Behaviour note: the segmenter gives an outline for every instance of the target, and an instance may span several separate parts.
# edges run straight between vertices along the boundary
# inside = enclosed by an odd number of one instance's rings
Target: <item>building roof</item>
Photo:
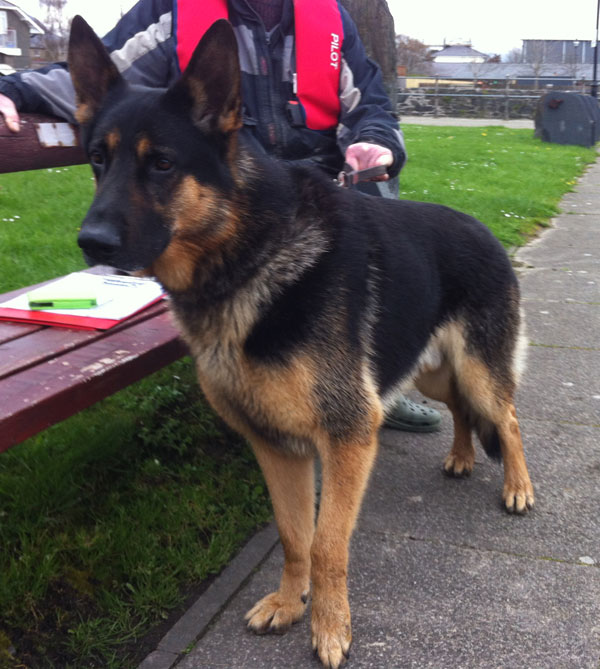
[[[21,8],[7,0],[0,0],[0,10],[14,11],[20,15],[21,19],[29,24],[30,33],[37,34],[44,34],[45,29],[42,23],[22,10]]]
[[[488,80],[493,79],[514,79],[523,78],[530,79],[537,78],[541,80],[545,78],[555,78],[572,79],[574,75],[574,70],[573,66],[547,64],[538,69],[537,74],[534,67],[527,63],[431,63],[431,76],[447,79],[467,80],[472,79]],[[577,80],[585,79],[591,81],[593,74],[592,65],[582,64],[577,66]]]
[[[442,50],[438,51],[434,54],[434,59],[440,56],[446,57],[469,58],[482,58],[487,59],[488,55],[478,51],[467,45],[452,45],[448,46],[445,46]]]

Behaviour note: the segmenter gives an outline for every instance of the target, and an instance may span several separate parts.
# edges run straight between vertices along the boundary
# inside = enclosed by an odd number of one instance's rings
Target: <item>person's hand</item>
[[[20,128],[20,119],[15,105],[10,98],[0,93],[0,113],[4,118],[6,124],[10,131],[15,132],[19,132]]]
[[[393,153],[387,148],[379,145],[366,142],[360,142],[351,145],[346,149],[345,160],[347,164],[357,171],[383,165],[388,167],[392,165],[393,161]],[[374,178],[370,181],[387,181],[389,177],[388,173]]]

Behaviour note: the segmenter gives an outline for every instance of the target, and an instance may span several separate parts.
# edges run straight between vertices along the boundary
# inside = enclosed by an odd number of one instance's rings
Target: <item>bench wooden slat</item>
[[[4,351],[3,344],[13,340],[30,334],[41,329],[44,326],[33,324],[17,323],[5,321],[0,321],[0,352]]]
[[[36,365],[84,345],[90,344],[93,340],[111,336],[120,330],[131,327],[137,323],[150,319],[166,311],[167,307],[163,301],[147,308],[118,325],[108,330],[81,330],[59,327],[48,327],[44,326],[22,336],[0,344],[0,379],[19,372],[31,366]]]
[[[185,355],[187,348],[180,339],[168,313],[164,312],[149,320],[145,319],[108,336],[103,337],[10,376],[0,381],[0,401],[3,417],[0,435],[0,452],[52,425],[70,416]]]
[[[65,120],[31,113],[23,113],[19,116],[21,120],[21,129],[19,133],[13,133],[7,127],[0,116],[0,173],[73,165],[87,162],[86,155],[78,141],[79,131],[75,126],[71,126],[78,143],[74,146],[56,146],[48,147],[43,145],[38,137],[36,129],[36,124],[65,124]]]

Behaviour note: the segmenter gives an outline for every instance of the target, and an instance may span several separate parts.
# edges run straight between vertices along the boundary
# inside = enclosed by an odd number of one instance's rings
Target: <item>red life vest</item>
[[[297,82],[297,96],[305,111],[307,127],[314,130],[325,130],[337,126],[340,112],[339,90],[341,66],[341,48],[343,37],[343,24],[337,0],[294,0]],[[216,20],[228,17],[227,0],[177,0],[177,54],[181,71],[185,69],[199,40]]]

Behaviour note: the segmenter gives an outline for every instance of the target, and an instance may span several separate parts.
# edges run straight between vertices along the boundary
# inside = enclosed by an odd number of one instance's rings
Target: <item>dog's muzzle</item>
[[[122,247],[122,239],[120,233],[116,228],[109,224],[101,222],[89,222],[84,224],[78,238],[78,243],[84,254],[87,262],[90,264],[100,264],[113,265]]]

